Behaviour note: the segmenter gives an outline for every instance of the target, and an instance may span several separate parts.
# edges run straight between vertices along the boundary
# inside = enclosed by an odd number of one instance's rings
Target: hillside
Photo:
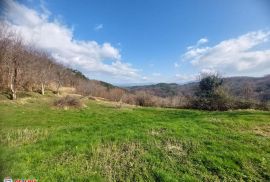
[[[270,96],[270,91],[269,76],[261,78],[238,77],[225,79],[225,86],[229,87],[229,92],[236,97],[226,97],[222,94],[218,96],[220,102],[215,98],[210,107],[209,102],[212,98],[203,99],[207,102],[205,105],[194,97],[194,92],[197,91],[197,83],[191,83],[183,85],[179,85],[174,83],[161,83],[154,85],[130,87],[128,89],[115,86],[109,83],[103,81],[91,80],[79,71],[73,69],[66,64],[62,64],[53,56],[45,50],[27,44],[21,40],[20,34],[12,31],[10,25],[6,22],[0,22],[0,26],[4,27],[0,31],[0,87],[0,92],[10,99],[15,100],[25,92],[35,92],[44,95],[51,92],[59,96],[63,90],[67,88],[73,91],[73,94],[78,94],[87,97],[98,97],[109,100],[133,105],[162,107],[185,108],[192,108],[214,110],[245,109],[249,108],[254,109],[270,110],[270,103],[268,103]]]
[[[132,106],[120,108],[110,104],[88,100],[83,100],[85,106],[80,109],[58,109],[52,106],[55,96],[41,96],[35,93],[35,96],[15,100],[17,101],[0,100],[0,176],[1,180],[8,174],[14,179],[36,179],[40,181],[180,181],[270,181],[270,113],[259,111],[202,112],[204,111],[136,107]]]
[[[265,98],[266,99],[270,100],[270,75],[266,75],[268,76],[260,77],[229,77],[224,79],[225,85],[230,88],[229,89],[232,94],[236,96],[241,96],[241,92],[246,83],[249,83],[253,88],[255,98],[260,96]],[[131,91],[135,91],[142,90],[147,91],[157,96],[164,97],[179,95],[192,95],[194,92],[194,90],[198,84],[195,82],[191,83],[189,83],[181,85],[180,84],[172,83],[162,83],[151,85],[127,87]]]
[[[256,97],[260,96],[267,100],[270,100],[270,75],[266,75],[268,76],[260,77],[235,77],[227,78],[225,79],[225,83],[230,87],[233,94],[237,96],[239,96],[241,95],[241,91],[245,85],[245,84],[249,83],[253,89],[254,92]]]

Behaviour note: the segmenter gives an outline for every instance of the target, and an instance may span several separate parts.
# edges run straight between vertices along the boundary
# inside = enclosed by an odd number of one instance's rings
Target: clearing
[[[1,181],[5,176],[10,176],[14,179],[36,179],[40,181],[242,181],[270,181],[270,112],[252,111],[206,112],[205,111],[131,107],[119,107],[101,102],[90,100],[85,101],[85,107],[81,109],[57,109],[52,106],[54,97],[47,97],[43,99],[37,98],[20,99],[16,101],[0,101],[0,150],[1,154],[0,161],[0,177]]]

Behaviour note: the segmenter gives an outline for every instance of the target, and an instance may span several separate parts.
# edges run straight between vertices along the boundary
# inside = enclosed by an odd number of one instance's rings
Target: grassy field
[[[0,140],[1,144],[0,171],[1,180],[6,176],[10,176],[14,179],[28,178],[40,181],[242,181],[270,181],[270,112],[250,111],[208,112],[189,110],[150,108],[140,108],[130,107],[118,108],[109,104],[104,104],[94,101],[87,101],[84,109],[57,109],[52,106],[53,98],[49,97],[45,99],[32,98],[21,99],[15,102],[11,101],[0,101]]]

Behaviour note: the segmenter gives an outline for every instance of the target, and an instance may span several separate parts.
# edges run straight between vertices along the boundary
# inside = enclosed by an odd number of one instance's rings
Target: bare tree
[[[66,68],[64,66],[60,65],[57,67],[56,68],[56,79],[55,79],[57,84],[57,88],[56,89],[57,95],[60,95],[60,89],[62,86],[64,82],[64,80],[67,75]]]
[[[245,100],[249,100],[253,98],[254,96],[254,84],[253,84],[250,82],[245,82],[242,90],[243,96]]]
[[[15,41],[14,45],[13,46],[11,51],[10,49],[10,54],[8,57],[9,61],[10,59],[9,69],[10,81],[11,99],[14,100],[17,98],[17,89],[19,82],[18,83],[20,68],[20,61],[24,58],[22,57],[23,53],[23,49],[21,40],[18,39],[18,37]]]
[[[10,53],[9,55],[12,45],[12,40],[11,40],[14,35],[5,23],[0,21],[0,60],[0,70],[1,74],[0,83],[0,88],[4,89],[8,87],[9,87],[9,80],[8,76],[9,70],[9,61],[8,57],[10,57]]]
[[[47,54],[43,52],[39,53],[40,62],[41,60],[42,62],[42,64],[39,64],[42,66],[39,66],[39,75],[38,79],[39,79],[38,81],[41,87],[41,94],[44,95],[45,93],[45,88],[49,81],[50,81],[50,77],[51,71],[53,65]]]

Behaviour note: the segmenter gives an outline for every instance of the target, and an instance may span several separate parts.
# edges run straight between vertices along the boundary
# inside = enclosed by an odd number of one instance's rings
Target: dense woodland
[[[16,32],[11,31],[8,25],[1,21],[0,26],[0,87],[1,93],[6,94],[10,99],[15,100],[20,92],[37,92],[43,95],[49,92],[60,95],[60,87],[71,87],[75,88],[75,93],[79,94],[86,97],[99,97],[118,102],[136,105],[145,106],[172,107],[181,108],[194,108],[210,110],[221,110],[236,109],[240,108],[269,109],[269,92],[270,88],[269,77],[265,77],[266,82],[261,85],[259,92],[253,82],[247,81],[241,83],[241,88],[235,89],[236,86],[232,84],[218,75],[201,75],[200,82],[182,86],[175,84],[159,84],[155,86],[143,87],[135,87],[123,89],[101,81],[91,80],[86,77],[80,72],[58,63],[49,53],[38,49],[25,43]]]

